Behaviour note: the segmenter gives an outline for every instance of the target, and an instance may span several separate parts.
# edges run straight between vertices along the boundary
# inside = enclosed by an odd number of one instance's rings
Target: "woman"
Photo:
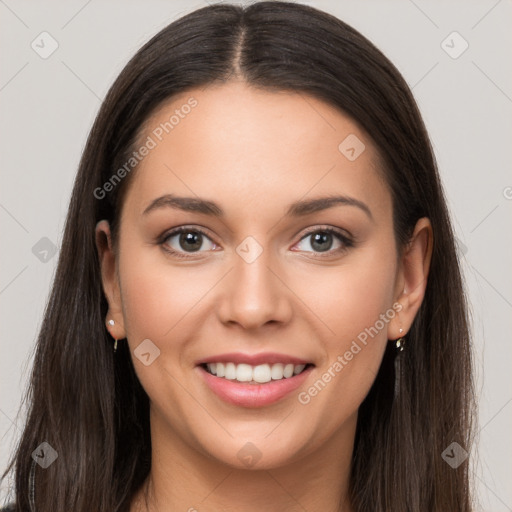
[[[262,1],[249,6],[214,5],[192,12],[164,28],[132,58],[109,91],[88,138],[73,191],[55,280],[39,338],[30,387],[30,412],[20,443],[6,472],[15,464],[16,510],[25,511],[301,510],[364,511],[471,511],[468,461],[474,400],[466,306],[451,226],[430,142],[411,92],[394,66],[361,34],[334,17],[305,5]]]

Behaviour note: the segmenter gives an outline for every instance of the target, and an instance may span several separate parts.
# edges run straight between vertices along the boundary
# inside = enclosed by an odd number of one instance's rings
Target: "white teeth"
[[[252,375],[253,371],[251,366],[246,364],[238,364],[236,367],[236,380],[240,381],[241,382],[248,382],[252,380]]]
[[[283,377],[283,364],[279,363],[272,365],[271,372],[271,378],[274,380],[282,379]]]
[[[211,365],[209,365],[209,368],[212,374],[216,374],[219,377],[225,377],[225,365],[222,363],[216,363],[216,368],[211,368]]]
[[[268,382],[272,380],[271,370],[268,364],[257,365],[252,371],[253,375],[253,380],[259,383],[264,383]]]
[[[288,364],[284,367],[283,374],[285,378],[287,378],[291,377],[293,375],[294,369],[294,365],[292,364]]]
[[[253,366],[246,364],[240,364],[236,365],[232,362],[222,363],[207,363],[208,372],[219,377],[223,377],[229,380],[236,380],[240,382],[249,382],[253,381],[259,383],[266,383],[272,380],[280,380],[284,378],[289,378],[300,373],[305,369],[306,365],[302,364],[299,365],[276,363],[272,365],[264,364]]]
[[[236,367],[234,363],[226,363],[225,366],[225,378],[229,380],[233,380],[236,379]]]
[[[302,372],[304,369],[306,365],[298,365],[294,367],[294,375],[296,375]]]

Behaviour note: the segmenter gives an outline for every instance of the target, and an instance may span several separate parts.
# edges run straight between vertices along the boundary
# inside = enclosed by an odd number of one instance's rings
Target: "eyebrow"
[[[153,200],[143,211],[143,215],[146,215],[152,211],[163,208],[171,208],[189,212],[199,213],[220,218],[224,218],[225,214],[221,207],[214,202],[196,197],[181,197],[171,194],[167,194]],[[373,221],[373,216],[369,207],[363,202],[357,199],[350,197],[337,195],[297,201],[291,204],[286,212],[285,216],[290,217],[299,217],[331,208],[340,205],[351,206],[359,208]]]

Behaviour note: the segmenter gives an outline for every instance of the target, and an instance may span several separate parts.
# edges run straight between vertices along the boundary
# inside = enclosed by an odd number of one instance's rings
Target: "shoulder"
[[[13,503],[11,503],[2,508],[0,508],[0,512],[15,512],[16,510],[15,504]]]

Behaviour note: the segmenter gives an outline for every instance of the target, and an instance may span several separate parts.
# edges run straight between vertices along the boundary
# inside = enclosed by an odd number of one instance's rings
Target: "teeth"
[[[277,363],[272,365],[264,364],[253,366],[246,364],[240,364],[236,365],[230,361],[226,363],[207,363],[208,373],[231,380],[236,380],[240,382],[249,382],[253,381],[259,383],[266,383],[272,380],[280,380],[284,378],[288,378],[301,373],[307,366],[303,364],[299,365]]]
[[[246,364],[238,364],[236,367],[236,380],[237,380],[241,382],[248,382],[252,380],[253,370],[251,366]]]
[[[306,365],[298,365],[294,366],[293,374],[296,375],[302,372],[304,369]]]
[[[229,380],[232,380],[236,379],[236,366],[232,363],[226,363],[225,368],[225,378]]]
[[[271,369],[268,364],[264,364],[253,367],[255,368],[250,367],[253,375],[253,380],[259,383],[264,383],[268,382],[272,380]]]

